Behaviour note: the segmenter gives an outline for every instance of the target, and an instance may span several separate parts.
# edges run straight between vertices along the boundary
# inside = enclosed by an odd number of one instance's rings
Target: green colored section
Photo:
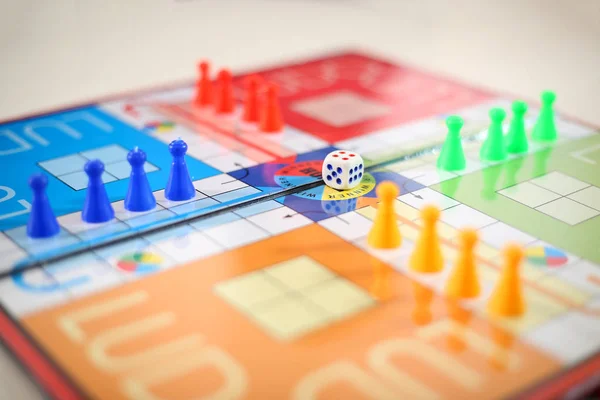
[[[557,171],[593,185],[600,187],[600,135],[593,136],[566,143],[559,146],[547,148],[536,153],[521,157],[434,185],[431,188],[475,209],[479,210],[499,220],[567,251],[600,264],[600,215],[572,226],[509,198],[496,192],[513,185],[526,181],[553,171]]]
[[[542,93],[541,98],[542,104],[539,117],[538,118],[532,132],[532,138],[538,141],[553,141],[557,139],[557,132],[554,117],[553,104],[555,100],[555,93],[550,91],[546,91]]]
[[[509,153],[516,154],[528,152],[528,141],[525,128],[524,116],[527,110],[527,104],[522,101],[515,101],[512,105],[513,115],[508,134],[506,138],[507,144],[506,148]]]
[[[461,117],[457,116],[449,116],[446,120],[446,124],[448,128],[448,133],[445,141],[437,161],[437,167],[443,170],[450,171],[456,171],[463,170],[466,166],[466,161],[463,149],[460,135],[460,131],[463,125],[463,121]]]
[[[480,159],[487,161],[501,161],[506,159],[507,153],[504,142],[504,137],[502,124],[506,114],[504,110],[500,108],[492,108],[489,113],[491,121],[488,130],[487,137],[481,147],[480,154]]]

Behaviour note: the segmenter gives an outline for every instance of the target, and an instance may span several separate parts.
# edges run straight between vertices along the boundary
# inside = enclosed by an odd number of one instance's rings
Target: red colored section
[[[247,78],[246,85],[246,94],[244,100],[244,107],[243,120],[249,122],[258,122],[259,118],[259,86],[261,82],[261,78],[257,75],[252,75]]]
[[[37,348],[32,344],[28,340],[19,330],[14,324],[12,320],[0,310],[0,337],[7,346],[20,360],[25,365],[36,380],[40,383],[43,388],[53,399],[66,400],[84,399],[58,371],[54,368],[52,364],[42,356]]]
[[[196,86],[197,94],[196,92],[195,104],[202,107],[207,106],[212,104],[212,83],[210,79],[210,66],[208,62],[204,61],[198,64],[198,68],[199,76]]]
[[[531,400],[554,399],[561,398],[562,395],[566,398],[579,398],[588,391],[598,387],[600,382],[600,355],[598,355],[560,376],[552,379],[552,381],[542,385],[517,398]],[[593,382],[586,388],[582,388],[582,392],[577,395],[575,393],[577,386],[587,384],[590,379],[595,377],[595,382]],[[565,396],[568,392],[570,396]]]
[[[260,115],[260,121],[259,123],[261,132],[271,133],[280,132],[283,128],[283,122],[280,107],[278,100],[278,86],[275,84],[269,83],[266,88],[265,100]]]
[[[232,76],[230,70],[224,69],[219,72],[217,79],[217,91],[215,101],[215,111],[218,113],[229,113],[233,112],[235,104],[234,100],[232,82]]]
[[[348,53],[304,63],[259,72],[264,79],[277,84],[280,88],[279,97],[283,119],[287,124],[320,137],[332,143],[338,141],[358,136],[413,120],[451,112],[459,108],[480,103],[492,97],[491,94],[403,66],[397,66],[387,62],[370,58],[359,54]],[[319,100],[337,93],[350,93],[357,98],[368,102],[387,110],[384,114],[377,112],[375,116],[368,117],[346,124],[332,124],[298,110],[298,104],[307,100]],[[244,76],[235,78],[234,83],[242,88]],[[339,111],[350,113],[362,107]]]
[[[137,268],[137,263],[132,261],[119,261],[117,264],[118,268],[128,272],[132,272],[136,270]]]

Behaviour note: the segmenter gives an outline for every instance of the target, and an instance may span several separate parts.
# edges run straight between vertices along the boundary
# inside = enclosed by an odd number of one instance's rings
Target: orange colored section
[[[297,399],[410,398],[433,397],[472,399],[503,397],[525,388],[559,369],[558,363],[465,310],[457,302],[437,296],[432,290],[405,277],[385,264],[315,224],[235,250],[175,268],[75,302],[25,318],[24,324],[52,357],[94,398],[125,399],[166,399],[199,398],[211,395],[233,398],[266,399],[293,398]],[[308,293],[315,302],[310,307],[315,314],[334,312],[336,317],[293,338],[279,338],[258,322],[271,310],[298,301],[299,293]],[[314,278],[323,281],[293,294],[276,295],[282,288],[273,277],[284,279],[289,266],[307,272],[290,281],[295,286]],[[223,287],[242,281],[263,287],[259,290],[229,292],[239,303],[225,299]],[[279,314],[276,323],[286,320],[292,325],[305,315],[295,313]],[[365,307],[350,314],[344,314],[344,307],[355,304],[361,298]],[[325,308],[314,307],[320,299],[325,301]],[[320,285],[330,285],[331,291],[322,291]],[[269,279],[259,278],[269,270]],[[354,288],[345,291],[334,287]]]
[[[459,234],[460,242],[460,251],[450,276],[446,285],[446,294],[453,297],[460,298],[474,298],[479,296],[481,290],[479,280],[477,274],[476,260],[474,252],[474,248],[478,240],[478,235],[476,230],[470,229],[465,229]]]
[[[488,302],[488,310],[491,314],[503,317],[517,317],[525,314],[525,304],[523,295],[522,282],[520,276],[520,270],[522,261],[524,257],[524,252],[522,248],[516,245],[507,245],[503,252],[505,261],[500,278]]]
[[[396,218],[396,214],[394,208],[394,200],[399,194],[399,189],[397,185],[390,181],[386,181],[379,184],[376,189],[378,198],[381,202],[377,210],[373,225],[368,236],[368,242],[370,246],[379,249],[391,249],[400,247],[402,239]]]
[[[441,211],[435,206],[429,205],[422,208],[420,214],[424,224],[414,250],[410,259],[410,266],[413,271],[424,273],[434,273],[443,270],[443,259],[439,236],[436,226]]]

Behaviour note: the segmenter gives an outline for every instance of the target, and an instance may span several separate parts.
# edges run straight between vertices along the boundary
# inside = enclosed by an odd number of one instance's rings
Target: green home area
[[[597,235],[600,230],[600,136],[594,135],[589,137],[551,147],[499,164],[492,164],[484,169],[434,185],[433,189],[495,218],[567,251],[578,254],[596,263],[600,263],[600,239]]]

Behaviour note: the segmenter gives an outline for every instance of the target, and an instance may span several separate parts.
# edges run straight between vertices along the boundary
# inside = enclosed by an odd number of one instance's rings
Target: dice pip
[[[359,184],[364,174],[364,165],[362,157],[355,152],[341,150],[337,150],[328,154],[325,158],[322,168],[322,177],[325,183],[330,187],[340,190],[346,190],[351,189]]]

